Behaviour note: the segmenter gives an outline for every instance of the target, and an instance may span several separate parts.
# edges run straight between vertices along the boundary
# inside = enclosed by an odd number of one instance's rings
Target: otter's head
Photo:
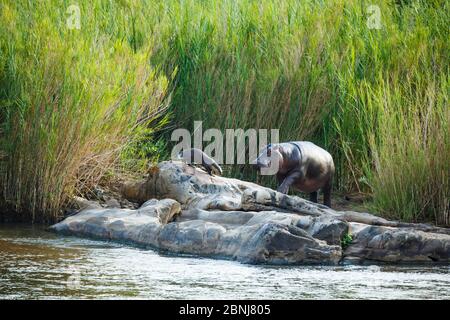
[[[281,166],[283,160],[283,156],[280,150],[280,146],[275,144],[268,144],[262,151],[254,162],[257,168],[261,170],[261,174],[266,175],[271,175],[276,174]]]

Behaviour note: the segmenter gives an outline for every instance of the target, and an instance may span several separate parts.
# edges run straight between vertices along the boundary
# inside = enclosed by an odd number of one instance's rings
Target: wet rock
[[[323,205],[312,203],[299,197],[285,195],[250,182],[210,175],[200,169],[185,165],[180,162],[164,162],[151,169],[148,178],[142,181],[124,184],[122,188],[123,196],[142,205],[137,209],[101,208],[92,205],[52,227],[56,232],[128,242],[148,246],[170,252],[233,259],[248,263],[299,264],[371,263],[375,262],[398,263],[409,262],[420,263],[437,262],[450,263],[450,234],[448,229],[421,224],[410,224],[391,221],[366,213],[333,210]],[[341,241],[351,235],[351,242],[342,250]]]

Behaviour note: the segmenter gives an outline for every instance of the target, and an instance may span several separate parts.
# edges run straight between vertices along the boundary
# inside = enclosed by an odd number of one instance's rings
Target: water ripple
[[[0,299],[35,299],[82,298],[109,299],[114,298],[127,299],[131,298],[146,299],[362,299],[450,299],[450,266],[421,267],[417,266],[315,266],[279,267],[246,265],[231,261],[163,255],[153,251],[135,248],[113,243],[69,237],[60,237],[37,227],[0,225]]]

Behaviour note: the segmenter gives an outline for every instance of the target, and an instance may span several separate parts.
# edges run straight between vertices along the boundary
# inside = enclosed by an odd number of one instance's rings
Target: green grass
[[[448,57],[449,47],[448,34],[449,4],[445,1],[409,1],[399,5],[393,1],[231,1],[208,2],[184,1],[182,5],[173,5],[168,13],[161,15],[161,24],[170,26],[161,34],[164,40],[153,58],[156,63],[164,65],[167,77],[177,71],[172,87],[173,125],[191,128],[194,120],[203,120],[203,128],[280,128],[281,140],[311,140],[331,151],[335,159],[337,188],[343,191],[356,191],[373,194],[375,211],[394,218],[411,221],[432,221],[443,224],[449,224],[449,158]],[[367,28],[367,7],[374,4],[380,7],[382,28],[378,30]],[[234,166],[228,173],[240,178],[257,179],[249,168]]]
[[[136,170],[145,166],[146,158],[166,159],[170,153],[170,130],[177,127],[192,129],[194,120],[203,120],[203,128],[279,128],[281,140],[310,140],[329,150],[336,160],[336,188],[343,192],[363,192],[373,196],[372,210],[392,218],[410,221],[430,221],[441,224],[450,224],[449,132],[449,55],[448,27],[450,3],[444,0],[379,1],[339,0],[279,1],[226,0],[214,1],[103,1],[81,2],[81,30],[67,30],[65,9],[72,3],[68,1],[1,1],[0,60],[2,143],[2,179],[3,201],[22,210],[45,214],[57,211],[72,193],[81,193],[87,180],[91,186],[119,162],[126,168]],[[226,169],[227,175],[270,184],[274,179],[260,180],[248,166],[234,166]],[[379,5],[382,29],[368,29],[368,5]],[[156,121],[142,120],[141,114],[154,114],[164,103],[169,107]],[[164,127],[163,133],[154,133]]]
[[[341,246],[344,251],[352,242],[353,241],[353,237],[350,233],[346,233],[341,240]]]
[[[82,30],[71,30],[66,27],[66,9],[70,2],[50,1],[1,1],[0,60],[1,171],[2,211],[12,210],[23,219],[35,221],[56,219],[61,213],[61,209],[70,199],[71,195],[81,193],[97,183],[110,170],[117,164],[122,150],[148,131],[147,124],[156,117],[168,81],[162,76],[158,76],[148,63],[151,48],[149,44],[135,52],[126,37],[128,30],[115,30],[116,15],[109,15],[107,2],[96,2],[92,7],[82,6]],[[123,25],[130,25],[126,14],[123,18]]]

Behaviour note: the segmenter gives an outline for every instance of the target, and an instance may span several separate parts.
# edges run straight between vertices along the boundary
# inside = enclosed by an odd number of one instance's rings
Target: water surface
[[[79,299],[229,299],[412,299],[450,299],[450,266],[309,266],[279,267],[246,265],[237,262],[200,258],[168,256],[152,251],[108,242],[60,236],[47,232],[40,226],[0,224],[0,299],[56,299],[60,298]]]

